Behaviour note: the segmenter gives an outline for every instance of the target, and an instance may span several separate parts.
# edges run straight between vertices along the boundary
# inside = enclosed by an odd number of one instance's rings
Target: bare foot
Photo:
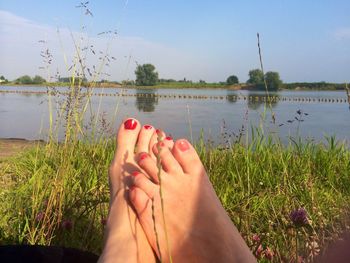
[[[157,165],[153,158],[146,152],[140,153],[138,157],[138,164],[146,172],[137,174],[133,177],[134,186],[130,191],[130,198],[140,222],[151,245],[158,257],[163,262],[190,262],[257,262],[222,206],[207,176],[204,168],[195,150],[186,139],[176,141],[172,151],[161,142],[153,147],[153,151],[160,156],[162,165],[161,176],[161,182],[164,207],[164,219],[162,212],[158,181],[159,182]],[[151,176],[152,182],[146,175]]]
[[[123,122],[119,129],[117,137],[117,148],[114,159],[110,166],[109,172],[110,194],[110,208],[105,231],[105,244],[103,252],[98,262],[155,262],[156,258],[153,251],[148,242],[144,232],[138,220],[134,211],[131,207],[129,201],[128,190],[130,183],[130,175],[135,171],[141,170],[135,161],[135,153],[146,152],[151,152],[152,147],[157,141],[158,136],[166,137],[162,131],[156,131],[151,125],[146,125],[142,127],[138,121],[134,119],[129,119]],[[172,148],[173,141],[168,138],[167,145]]]

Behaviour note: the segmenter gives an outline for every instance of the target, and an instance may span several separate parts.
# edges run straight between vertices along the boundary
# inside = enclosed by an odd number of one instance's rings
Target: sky
[[[226,81],[228,76],[236,74],[241,82],[247,81],[249,70],[260,67],[256,35],[259,31],[265,71],[278,71],[283,82],[312,82],[316,81],[339,82],[350,82],[350,0],[267,0],[207,0],[92,0],[86,5],[92,15],[85,15],[86,8],[76,8],[81,2],[72,0],[0,0],[0,74],[11,80],[25,74],[33,76],[37,74],[49,79],[58,72],[62,76],[70,76],[68,69],[74,62],[75,48],[92,47],[96,55],[89,48],[85,53],[87,67],[97,66],[103,74],[100,78],[118,81],[135,78],[134,71],[137,64],[151,63],[155,66],[160,78],[183,79],[212,82]],[[49,49],[53,56],[52,65],[46,70],[40,69],[43,65],[40,51]],[[106,53],[116,58],[106,66],[98,59]],[[118,34],[98,34],[110,30]],[[45,43],[38,42],[45,39]]]

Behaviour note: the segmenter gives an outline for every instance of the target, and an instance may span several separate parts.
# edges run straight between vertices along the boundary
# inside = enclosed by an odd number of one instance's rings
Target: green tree
[[[282,80],[281,80],[278,72],[274,72],[270,71],[265,74],[265,78],[268,90],[277,90],[281,88],[282,86]]]
[[[249,71],[249,78],[247,82],[249,84],[259,85],[263,85],[264,83],[264,77],[263,72],[259,69],[254,69]]]
[[[30,76],[26,75],[20,77],[16,80],[16,84],[32,84],[33,82],[32,78]]]
[[[138,65],[135,71],[136,79],[136,85],[139,86],[155,86],[158,80],[158,74],[159,73],[155,72],[155,66],[151,64],[144,64],[142,65]]]
[[[35,84],[41,84],[46,82],[45,79],[38,75],[37,75],[33,78],[32,83]]]
[[[234,75],[232,75],[228,77],[226,81],[226,84],[229,85],[238,84],[239,82],[238,77]]]
[[[0,77],[1,82],[0,80],[0,83],[7,83],[8,81],[2,74]]]

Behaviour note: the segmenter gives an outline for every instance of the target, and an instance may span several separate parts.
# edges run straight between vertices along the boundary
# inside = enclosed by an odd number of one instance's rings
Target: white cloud
[[[130,79],[134,78],[135,60],[139,63],[151,63],[155,65],[161,77],[166,78],[173,78],[180,79],[184,77],[190,78],[195,77],[200,78],[200,73],[193,72],[196,67],[196,59],[191,55],[173,48],[138,37],[118,37],[110,41],[108,37],[89,37],[85,34],[77,32],[72,32],[67,28],[60,28],[59,31],[55,28],[51,26],[38,24],[33,21],[17,16],[9,12],[0,10],[0,55],[1,59],[0,64],[0,73],[10,79],[26,74],[31,75],[39,74],[45,77],[45,73],[38,68],[42,65],[42,58],[39,53],[47,46],[53,55],[53,61],[50,75],[54,75],[57,69],[62,77],[70,74],[66,70],[72,63],[75,52],[74,43],[72,36],[73,34],[76,43],[82,47],[87,45],[92,46],[97,55],[93,55],[89,50],[87,57],[87,62],[88,67],[94,65],[98,68],[100,63],[99,56],[99,51],[105,51],[108,45],[110,55],[117,58],[116,62],[111,62],[110,67],[105,69],[111,76],[107,79],[114,80]],[[44,45],[38,41],[43,40],[48,42]],[[68,65],[65,65],[64,56],[66,56]],[[189,77],[189,72],[193,73]]]
[[[345,27],[341,28],[337,28],[339,29],[335,30],[334,35],[336,39],[341,40],[346,39],[350,39],[350,27]]]

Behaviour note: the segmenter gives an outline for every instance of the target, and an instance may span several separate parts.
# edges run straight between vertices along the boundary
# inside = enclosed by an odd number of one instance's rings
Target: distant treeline
[[[336,83],[318,82],[297,82],[293,83],[284,83],[283,86],[284,89],[316,89],[335,90],[344,90],[346,86],[346,84],[344,83],[338,84],[340,83]]]

